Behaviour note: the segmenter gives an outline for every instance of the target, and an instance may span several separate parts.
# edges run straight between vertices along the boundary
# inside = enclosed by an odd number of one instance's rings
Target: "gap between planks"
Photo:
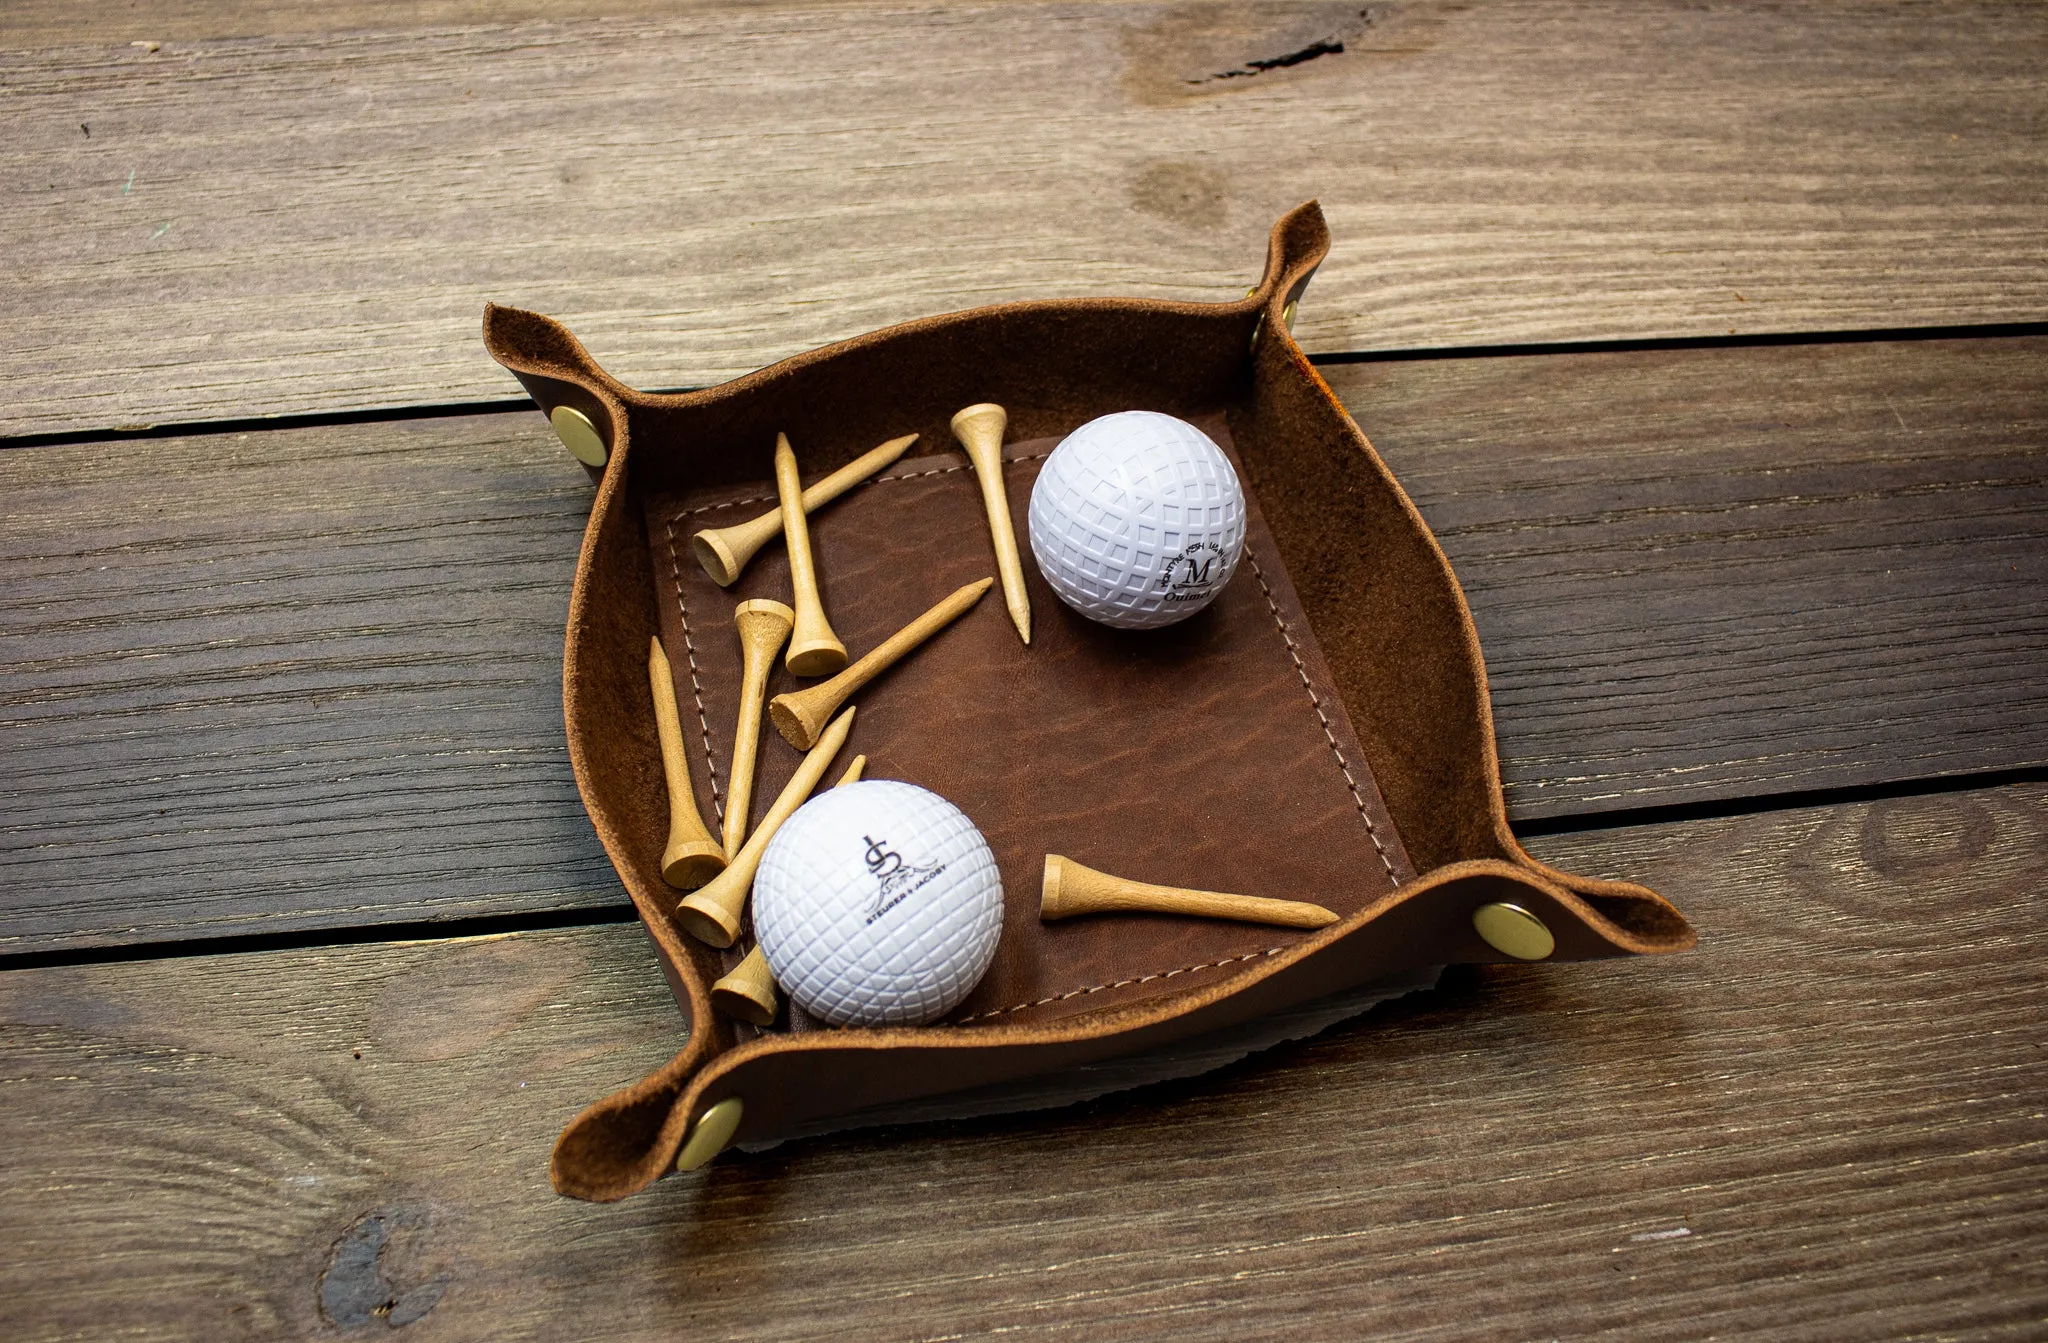
[[[1986,339],[2048,335],[2048,322],[2012,322],[1928,327],[1770,333],[1716,337],[1684,337],[1510,345],[1325,352],[1308,354],[1309,363],[1323,367],[1367,363],[1718,349],[1755,349],[1805,345],[1832,345],[1929,340]],[[0,449],[103,442],[118,443],[160,438],[522,412],[535,408],[532,399],[521,396],[473,401],[150,424],[0,436]],[[663,395],[705,390],[699,387],[680,386],[640,389]]]

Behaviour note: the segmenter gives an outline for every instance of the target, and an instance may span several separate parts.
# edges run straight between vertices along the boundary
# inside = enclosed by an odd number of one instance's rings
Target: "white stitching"
[[[675,520],[671,518],[666,528],[668,548],[670,552],[672,575],[677,595],[677,604],[695,703],[699,714],[701,731],[707,763],[707,773],[718,818],[722,826],[724,817],[715,759],[687,613],[687,608],[682,599],[682,587],[675,535]]]
[[[1271,947],[1266,949],[1216,961],[1083,988],[1029,1002],[983,1012],[957,1019],[953,1024],[959,1025],[1062,1001],[1079,996],[1171,978],[1182,974],[1225,966],[1276,954],[1285,948]]]
[[[1303,685],[1360,814],[1366,825],[1369,836],[1391,879],[1398,885],[1399,881],[1392,866],[1390,858],[1379,837],[1358,784],[1350,772],[1330,724],[1315,693],[1296,645],[1288,631],[1284,620],[1255,556],[1247,548],[1246,555]]]
[[[722,509],[760,503],[778,503],[778,495],[769,494],[744,497],[701,505],[676,513],[670,522],[671,529],[676,520]],[[866,483],[877,484],[892,481],[907,480],[971,470],[970,464],[963,464],[895,474],[878,474]],[[1004,458],[1005,464],[1045,460],[1050,452]]]

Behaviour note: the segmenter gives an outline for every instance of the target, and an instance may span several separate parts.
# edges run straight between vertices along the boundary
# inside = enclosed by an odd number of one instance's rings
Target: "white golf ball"
[[[872,780],[841,786],[812,798],[783,824],[763,852],[752,892],[754,932],[775,979],[804,1010],[834,1025],[911,1025],[936,1020],[963,1000],[988,970],[1001,932],[1004,906],[1000,875],[990,846],[966,815],[943,797],[907,782]]]
[[[1243,549],[1246,511],[1243,491],[1227,456],[1200,428],[1171,416],[1145,410],[1100,416],[1073,431],[1050,454],[1034,486],[1029,507],[1029,541],[1043,576],[1066,604],[1090,619],[1122,629],[1155,628],[1185,619],[1208,605],[1230,580]]]

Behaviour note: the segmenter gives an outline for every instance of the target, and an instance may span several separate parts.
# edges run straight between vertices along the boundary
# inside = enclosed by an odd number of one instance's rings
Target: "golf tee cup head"
[[[1028,518],[1030,546],[1045,580],[1068,606],[1099,623],[1126,629],[1156,628],[1183,620],[1209,604],[1230,580],[1244,547],[1245,497],[1230,461],[1212,439],[1192,424],[1157,412],[1129,411],[1098,417],[1070,433],[1048,457],[1032,490]]]
[[[785,822],[764,851],[752,890],[755,935],[777,983],[807,1012],[835,1026],[915,1025],[938,1019],[966,998],[992,962],[1003,920],[1003,889],[993,852],[966,814],[936,793],[899,781],[866,779],[815,796]]]

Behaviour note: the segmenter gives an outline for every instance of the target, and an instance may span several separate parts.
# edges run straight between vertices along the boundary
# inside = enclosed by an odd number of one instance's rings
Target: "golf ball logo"
[[[1211,603],[1231,579],[1244,546],[1246,506],[1243,491],[1227,455],[1198,427],[1163,413],[1130,411],[1100,417],[1071,432],[1048,457],[1032,490],[1028,520],[1031,547],[1043,576],[1065,604],[1091,619],[1120,629],[1155,628],[1185,619]]]
[[[808,1013],[835,1026],[919,1025],[942,1016],[966,998],[994,958],[1003,922],[1003,887],[992,850],[966,814],[938,794],[898,780],[864,780],[814,796],[782,825],[762,853],[752,892],[754,933],[777,983]]]
[[[1160,576],[1157,585],[1161,592],[1160,600],[1167,603],[1207,603],[1220,585],[1214,579],[1218,559],[1225,559],[1222,547],[1207,540],[1190,543],[1179,556],[1174,557]],[[1226,573],[1234,566],[1233,560],[1223,565]]]
[[[888,848],[885,842],[863,835],[866,846],[865,860],[869,870],[877,879],[879,886],[874,908],[864,921],[870,926],[904,900],[944,873],[946,865],[942,863],[914,867],[906,864],[900,853]]]

